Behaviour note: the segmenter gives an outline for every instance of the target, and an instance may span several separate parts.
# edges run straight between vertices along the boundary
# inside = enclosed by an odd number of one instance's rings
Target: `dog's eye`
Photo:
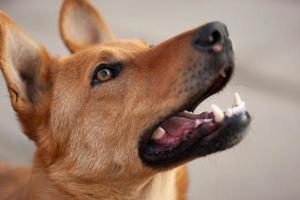
[[[91,85],[93,86],[97,84],[105,82],[113,79],[118,76],[118,75],[122,69],[122,64],[120,63],[117,63],[113,64],[101,64],[98,66],[96,68],[93,74],[92,79]]]
[[[107,68],[102,68],[104,69],[100,69],[97,73],[96,75],[98,80],[101,82],[104,82],[110,80],[113,76],[112,72],[111,70]]]

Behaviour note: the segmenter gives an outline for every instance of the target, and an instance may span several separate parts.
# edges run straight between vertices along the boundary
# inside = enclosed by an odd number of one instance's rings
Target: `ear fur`
[[[6,81],[11,100],[12,106],[17,113],[23,125],[25,133],[33,140],[34,124],[35,120],[42,120],[40,119],[35,119],[37,115],[40,115],[42,111],[41,104],[46,103],[41,100],[43,97],[49,90],[50,85],[48,69],[48,64],[50,61],[50,56],[44,48],[32,40],[16,26],[16,24],[4,13],[0,11],[0,68]]]
[[[97,11],[89,2],[88,0],[65,0],[62,6],[59,23],[60,23],[60,30],[61,36],[68,49],[73,53],[90,46],[93,45],[104,42],[111,41],[113,37],[111,32],[99,13]]]

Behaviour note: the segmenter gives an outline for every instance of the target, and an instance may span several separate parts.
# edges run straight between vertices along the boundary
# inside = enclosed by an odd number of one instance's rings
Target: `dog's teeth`
[[[244,103],[243,100],[239,106],[243,112],[244,110],[245,112],[246,108],[245,101]]]
[[[228,108],[225,113],[226,116],[228,117],[232,117],[233,116],[233,112],[232,108]]]
[[[216,122],[222,122],[224,118],[224,114],[223,112],[217,105],[213,104],[212,106],[211,104],[211,108],[213,112],[215,119]]]
[[[240,102],[242,103],[238,106],[232,108],[234,113],[235,114],[239,114],[245,111],[246,110],[245,103],[244,102]]]
[[[226,74],[224,69],[223,68],[220,72],[220,74],[224,79],[226,76]]]
[[[164,129],[160,127],[159,128],[158,127],[152,136],[152,139],[156,139],[157,140],[162,138],[166,133]]]
[[[239,114],[246,111],[245,103],[243,101],[240,105],[232,108],[234,114]]]
[[[182,112],[182,116],[189,117],[193,117],[193,113],[185,110],[185,111]]]
[[[205,119],[204,118],[203,123],[208,123],[212,121],[212,119]]]
[[[185,110],[184,109],[184,113],[192,114],[194,112],[192,112]]]
[[[234,106],[238,106],[242,104],[242,101],[240,95],[238,93],[234,93]]]
[[[234,107],[232,108],[233,114],[239,114],[239,107]]]

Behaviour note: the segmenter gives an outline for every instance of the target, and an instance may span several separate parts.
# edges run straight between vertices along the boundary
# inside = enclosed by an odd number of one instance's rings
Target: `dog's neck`
[[[162,199],[175,200],[177,199],[176,182],[176,169],[160,173],[157,174],[150,178],[143,184],[135,185],[126,183],[122,185],[115,186],[110,183],[88,184],[84,185],[81,183],[67,182],[58,184],[49,177],[45,169],[41,167],[39,168],[35,167],[33,168],[31,178],[28,185],[29,189],[26,193],[32,195],[26,199],[38,200],[42,199],[47,196],[50,197],[54,197],[58,200],[72,199],[85,200],[108,199],[121,200],[157,200]]]
[[[148,184],[144,187],[143,191],[140,196],[140,199],[150,200],[159,199],[166,199],[173,200],[177,199],[177,192],[178,192],[176,188],[176,169],[175,169],[155,175]]]

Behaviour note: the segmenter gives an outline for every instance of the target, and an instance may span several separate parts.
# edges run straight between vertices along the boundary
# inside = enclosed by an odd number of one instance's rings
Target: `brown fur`
[[[136,199],[155,200],[159,199],[184,200],[187,189],[187,175],[185,167],[177,166],[167,170],[158,170],[145,166],[139,158],[136,146],[139,139],[145,128],[163,114],[170,111],[173,105],[181,104],[188,96],[183,87],[183,78],[177,75],[186,70],[183,66],[195,55],[190,44],[194,30],[189,31],[151,48],[141,40],[115,40],[100,16],[92,6],[85,0],[65,0],[61,13],[60,24],[62,38],[67,46],[75,54],[57,59],[51,57],[46,50],[23,33],[5,13],[0,13],[0,51],[1,69],[7,83],[12,105],[18,116],[25,134],[34,141],[37,147],[32,168],[28,169],[1,165],[0,170],[0,199],[29,199],[33,200],[44,199]],[[90,87],[90,74],[96,66],[102,63],[108,63],[122,61],[126,68],[127,72],[120,75],[117,81],[112,81],[95,88]],[[85,20],[73,22],[83,17]],[[81,33],[75,36],[75,32]],[[84,23],[83,28],[80,23]]]

